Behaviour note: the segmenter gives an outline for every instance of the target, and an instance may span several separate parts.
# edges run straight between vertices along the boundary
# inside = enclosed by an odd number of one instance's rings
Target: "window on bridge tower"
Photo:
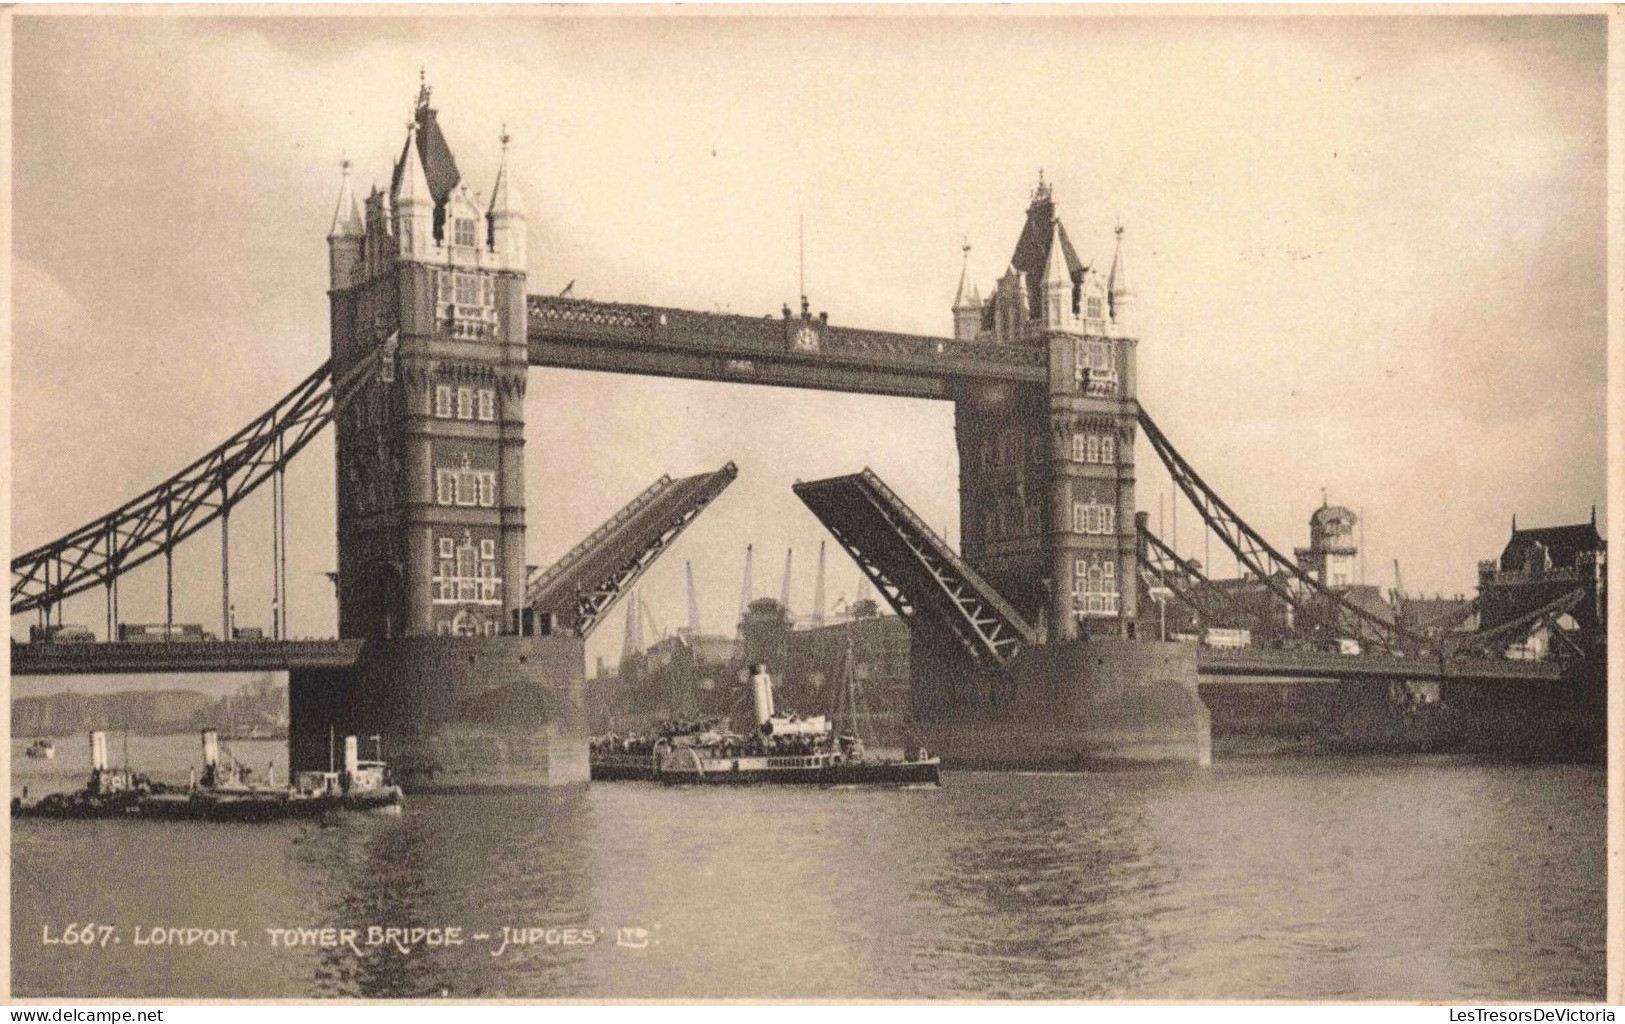
[[[1108,558],[1099,562],[1086,558],[1077,558],[1074,567],[1073,593],[1075,613],[1078,617],[1109,615],[1117,615],[1119,598],[1117,586],[1115,562]]]
[[[457,390],[457,418],[463,420],[469,420],[474,418],[474,402],[472,389],[460,386]]]
[[[476,223],[473,219],[457,218],[454,222],[454,245],[472,247],[477,245]]]
[[[477,418],[482,421],[495,421],[495,408],[494,389],[479,389],[476,395],[477,413]]]
[[[460,542],[451,537],[440,537],[437,552],[440,556],[433,579],[435,604],[474,604],[499,605],[502,600],[502,580],[497,571],[495,542],[490,539],[482,539],[476,544],[469,531],[464,531]]]
[[[1101,464],[1116,464],[1116,448],[1115,439],[1111,434],[1075,433],[1072,439],[1072,461],[1079,462]]]
[[[1076,343],[1075,355],[1076,363],[1076,380],[1089,394],[1110,394],[1116,392],[1117,378],[1110,341],[1103,339],[1080,339]]]
[[[1115,533],[1115,509],[1109,505],[1090,500],[1073,503],[1073,532],[1096,535],[1109,535]]]
[[[458,592],[458,601],[474,601],[479,599],[478,586],[478,565],[476,559],[476,550],[471,542],[466,541],[458,547],[456,561]]]
[[[439,418],[451,418],[453,414],[452,409],[452,388],[448,385],[437,385],[435,389],[434,406],[434,415]]]

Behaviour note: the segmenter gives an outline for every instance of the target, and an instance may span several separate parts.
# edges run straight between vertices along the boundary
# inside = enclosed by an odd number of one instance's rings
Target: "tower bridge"
[[[525,567],[524,393],[531,365],[943,400],[954,404],[963,546],[954,552],[872,471],[796,485],[797,493],[912,628],[915,713],[950,764],[1067,766],[1119,760],[1207,761],[1210,716],[1197,687],[1311,680],[1385,688],[1395,681],[1550,689],[1569,685],[1557,665],[1487,657],[1577,604],[1576,596],[1506,613],[1484,637],[1426,638],[1373,616],[1269,545],[1184,460],[1138,402],[1135,309],[1121,226],[1108,269],[1082,262],[1056,211],[1052,188],[1039,181],[1008,269],[985,301],[966,270],[953,306],[953,336],[933,337],[842,327],[802,306],[759,318],[527,294],[528,225],[504,155],[488,200],[463,183],[425,86],[387,188],[356,197],[346,163],[329,239],[331,361],[285,399],[187,469],[100,519],[13,559],[12,613],[60,619],[64,599],[102,587],[113,638],[119,576],[160,557],[171,574],[174,548],[213,521],[226,539],[232,509],[269,479],[280,515],[283,467],[329,422],[336,436],[338,640],[231,640],[229,558],[222,557],[223,642],[13,645],[15,673],[170,671],[282,668],[289,670],[294,768],[321,761],[330,729],[380,735],[403,777],[421,788],[545,784],[586,778],[582,706],[585,639],[634,582],[734,478],[734,465],[677,481],[663,476],[550,568],[530,575]],[[1226,608],[1227,595],[1155,537],[1135,510],[1136,447],[1141,434],[1213,532],[1294,617],[1301,644],[1225,653],[1154,638],[1147,612],[1154,587],[1206,617]],[[1361,657],[1328,653],[1332,640],[1358,642]]]

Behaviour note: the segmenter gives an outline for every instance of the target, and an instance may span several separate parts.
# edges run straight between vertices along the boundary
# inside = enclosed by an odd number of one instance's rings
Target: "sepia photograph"
[[[9,9],[10,996],[12,1000],[1375,1003],[1599,1003],[1609,997],[1609,687],[1610,393],[1610,153],[1609,8],[864,6],[360,7]]]

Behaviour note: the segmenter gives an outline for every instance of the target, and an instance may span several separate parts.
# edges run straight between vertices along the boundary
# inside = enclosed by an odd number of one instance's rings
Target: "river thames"
[[[404,816],[258,825],[21,820],[12,825],[12,985],[16,996],[258,998],[333,996],[702,999],[1601,1000],[1605,982],[1605,770],[1599,766],[1486,764],[1458,758],[1293,758],[1220,761],[1211,769],[1068,774],[945,773],[941,789],[665,788],[651,783],[608,783],[498,796],[410,796]],[[41,792],[78,786],[88,765],[83,737],[59,739],[56,761],[31,761],[13,740],[13,785]],[[132,766],[181,781],[198,758],[196,737],[131,738]],[[282,742],[233,743],[242,762],[286,770]]]

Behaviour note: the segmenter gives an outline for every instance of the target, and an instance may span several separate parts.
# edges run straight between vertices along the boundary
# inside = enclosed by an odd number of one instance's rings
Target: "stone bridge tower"
[[[961,531],[965,557],[1055,641],[1088,636],[1131,636],[1137,609],[1134,468],[1137,417],[1133,294],[1128,285],[1120,226],[1109,275],[1081,261],[1055,209],[1052,188],[1039,178],[1009,267],[985,302],[965,273],[953,309],[956,339],[986,344],[1041,348],[1048,353],[1048,388],[1023,390],[1004,385],[981,385],[956,400],[956,432],[961,468]]]
[[[393,773],[411,792],[536,786],[586,781],[588,773],[583,704],[584,646],[576,634],[531,635],[521,613],[526,589],[523,401],[528,364],[526,306],[526,223],[508,167],[506,145],[488,202],[465,187],[424,86],[388,186],[357,202],[347,168],[329,238],[332,373],[337,380],[381,346],[382,360],[336,420],[339,636],[364,640],[354,667],[290,671],[290,765],[295,771],[326,768],[333,737],[376,735]]]
[[[381,369],[337,420],[339,635],[369,639],[429,635],[486,636],[517,632],[525,582],[523,443],[523,400],[527,367],[525,310],[526,224],[506,167],[507,135],[503,135],[503,159],[488,204],[464,185],[424,86],[387,192],[374,188],[361,212],[350,186],[348,164],[330,237],[332,359],[335,378],[376,346],[385,346]]]

